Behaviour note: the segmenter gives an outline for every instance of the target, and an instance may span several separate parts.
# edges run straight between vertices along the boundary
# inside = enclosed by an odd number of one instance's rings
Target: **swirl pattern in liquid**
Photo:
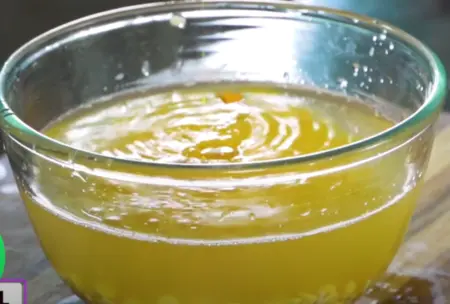
[[[160,162],[200,163],[229,162],[250,162],[260,160],[270,160],[312,153],[348,144],[356,140],[376,133],[388,127],[390,122],[372,115],[370,119],[374,121],[363,124],[364,130],[359,125],[357,111],[329,100],[322,101],[286,94],[268,94],[253,92],[243,92],[243,100],[235,103],[225,103],[213,92],[173,92],[118,102],[92,109],[87,112],[64,118],[64,124],[58,124],[58,128],[47,128],[48,135],[80,148],[109,155],[132,159],[145,159]]]

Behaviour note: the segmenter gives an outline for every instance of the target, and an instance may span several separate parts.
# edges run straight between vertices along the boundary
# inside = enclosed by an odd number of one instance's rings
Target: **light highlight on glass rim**
[[[171,3],[167,4],[162,2],[125,7],[96,14],[70,22],[47,32],[30,41],[14,53],[6,62],[0,74],[0,114],[0,125],[11,136],[28,145],[32,145],[39,149],[56,152],[65,155],[76,153],[79,158],[95,159],[97,161],[112,161],[134,165],[162,167],[210,169],[246,169],[296,163],[315,160],[340,154],[371,145],[405,130],[410,126],[415,125],[429,117],[441,106],[446,93],[446,72],[440,60],[431,50],[416,39],[403,31],[383,22],[363,16],[343,11],[321,7],[317,7],[279,1],[225,1],[208,0],[203,1]],[[252,9],[258,12],[279,12],[288,13],[291,18],[297,13],[301,16],[306,15],[311,18],[332,20],[345,24],[353,24],[371,30],[385,30],[389,36],[395,37],[405,43],[427,61],[433,73],[433,81],[427,89],[427,98],[420,108],[406,119],[385,131],[359,141],[340,147],[319,152],[281,159],[264,161],[257,161],[249,163],[203,164],[159,163],[148,161],[139,161],[107,156],[83,150],[79,150],[50,138],[33,129],[16,116],[10,109],[6,101],[6,95],[8,87],[20,71],[17,65],[31,57],[46,47],[47,42],[71,31],[77,31],[94,22],[105,24],[117,17],[139,18],[137,14],[160,14],[188,10],[200,10],[203,9],[228,10]]]

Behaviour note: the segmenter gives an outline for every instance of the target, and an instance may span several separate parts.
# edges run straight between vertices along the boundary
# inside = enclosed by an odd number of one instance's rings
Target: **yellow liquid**
[[[57,271],[75,291],[89,303],[138,304],[183,304],[344,303],[360,294],[371,280],[383,274],[401,242],[414,206],[416,187],[405,187],[408,182],[407,151],[399,150],[392,154],[351,168],[347,164],[365,153],[370,157],[374,152],[363,151],[350,157],[334,157],[319,161],[244,170],[224,170],[168,169],[164,167],[137,168],[125,163],[115,165],[116,175],[107,175],[108,166],[99,169],[90,167],[62,168],[49,163],[43,164],[39,171],[35,192],[40,194],[32,198],[23,192],[30,216],[46,253]],[[243,86],[230,88],[243,94],[242,102],[225,104],[216,95],[222,87],[205,86],[154,94],[143,94],[97,103],[78,109],[49,125],[44,131],[49,136],[82,149],[125,158],[160,162],[209,164],[242,163],[291,157],[338,147],[375,134],[392,126],[392,122],[359,103],[324,93],[316,94],[309,91]]]

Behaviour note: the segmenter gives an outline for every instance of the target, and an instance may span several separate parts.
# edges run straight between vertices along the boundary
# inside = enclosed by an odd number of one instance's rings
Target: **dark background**
[[[450,71],[450,0],[299,0],[298,2],[307,4],[328,6],[364,14],[390,22],[412,34],[426,43],[440,56],[449,71]],[[51,28],[74,19],[97,12],[123,6],[143,3],[152,1],[132,0],[3,0],[0,11],[0,36],[1,40],[0,55],[0,64],[20,45],[37,35]],[[446,108],[450,109],[450,99]]]

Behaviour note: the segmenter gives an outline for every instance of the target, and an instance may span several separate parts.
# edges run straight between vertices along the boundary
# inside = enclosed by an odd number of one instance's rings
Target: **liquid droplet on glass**
[[[170,22],[171,25],[180,29],[184,29],[186,26],[186,22],[187,24],[186,18],[180,15],[175,14],[171,17]]]
[[[125,73],[119,73],[115,76],[115,80],[117,81],[119,81],[123,80],[125,75],[123,74]]]
[[[147,60],[145,60],[142,65],[141,69],[142,75],[147,77],[148,76],[150,75],[150,62]]]
[[[172,68],[172,72],[175,74],[177,74],[181,72],[183,68],[184,64],[184,60],[180,59],[178,59],[173,63]]]

